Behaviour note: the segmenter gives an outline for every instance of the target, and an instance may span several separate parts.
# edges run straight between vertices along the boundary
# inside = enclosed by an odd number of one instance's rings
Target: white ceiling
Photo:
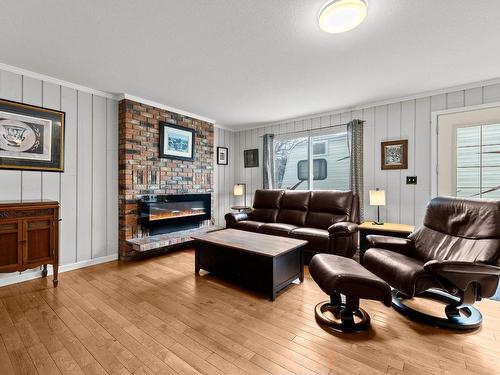
[[[214,119],[221,125],[238,128],[320,112],[472,82],[500,77],[500,0],[369,0],[368,18],[360,27],[348,33],[334,35],[320,32],[315,17],[324,0],[80,0],[2,0],[0,15],[0,62],[104,91],[130,94]]]

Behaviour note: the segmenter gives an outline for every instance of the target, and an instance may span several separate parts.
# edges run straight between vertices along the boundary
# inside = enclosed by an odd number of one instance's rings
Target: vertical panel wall
[[[61,203],[60,244],[60,265],[68,266],[78,262],[88,262],[106,256],[115,256],[118,252],[118,138],[117,103],[114,99],[92,94],[19,74],[0,70],[0,98],[41,106],[66,112],[64,173],[0,170],[0,200],[37,199],[48,199],[57,200]],[[31,274],[37,274],[40,270],[28,270],[21,275],[15,274],[0,274],[0,284],[8,278],[10,282],[27,278]]]
[[[500,102],[500,84],[455,91],[443,94],[409,100],[352,111],[348,110],[330,115],[318,115],[299,120],[293,120],[270,124],[260,128],[240,131],[234,135],[234,149],[238,151],[235,156],[234,174],[235,182],[246,182],[248,187],[247,201],[251,202],[255,189],[262,188],[262,134],[267,133],[275,134],[306,129],[315,129],[346,122],[354,118],[365,120],[364,131],[364,204],[365,219],[375,218],[376,212],[374,207],[369,206],[368,190],[378,188],[386,190],[387,206],[381,209],[381,219],[386,221],[406,223],[419,225],[422,221],[426,205],[431,197],[431,167],[430,163],[431,121],[431,112],[435,111],[494,102]],[[408,139],[409,147],[409,164],[407,170],[381,170],[381,141]],[[259,168],[245,168],[243,164],[243,149],[259,148]],[[418,185],[406,185],[406,176],[414,175],[418,176]]]
[[[235,132],[217,127],[214,127],[214,134],[214,192],[215,195],[214,200],[214,218],[217,225],[225,225],[224,215],[231,211],[231,206],[237,204],[235,200],[241,197],[233,197],[233,187],[235,183],[234,175],[236,163],[236,158],[239,151],[234,147],[235,141]],[[228,148],[228,165],[217,165],[217,147],[224,147]]]

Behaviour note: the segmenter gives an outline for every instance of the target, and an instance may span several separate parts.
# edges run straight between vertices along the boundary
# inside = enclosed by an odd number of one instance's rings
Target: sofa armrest
[[[484,297],[489,297],[495,294],[498,284],[500,276],[500,267],[481,263],[459,261],[443,260],[432,260],[424,264],[425,271],[435,275],[438,279],[443,278],[458,288],[463,291],[467,289],[468,285],[473,282],[478,283],[481,287],[481,295]]]
[[[411,256],[415,250],[415,246],[413,241],[409,239],[405,238],[401,238],[388,236],[378,235],[368,235],[366,238],[370,244],[370,248],[379,248],[396,252],[405,255]]]
[[[225,216],[226,223],[234,223],[245,220],[248,220],[248,214],[245,212],[239,212],[237,213],[227,213]]]
[[[332,225],[328,228],[329,235],[332,237],[345,236],[351,236],[356,233],[358,232],[358,226],[356,223],[350,222],[339,222]]]

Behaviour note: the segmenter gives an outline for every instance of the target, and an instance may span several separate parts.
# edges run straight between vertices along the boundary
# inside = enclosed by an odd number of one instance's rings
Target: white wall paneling
[[[236,155],[239,151],[235,147],[235,133],[229,130],[216,127],[214,129],[214,164],[215,168],[214,181],[214,204],[215,206],[213,210],[215,223],[218,225],[225,225],[224,215],[232,210],[229,209],[233,204],[233,186],[235,182],[234,174],[237,162]],[[224,147],[228,148],[228,165],[219,165],[216,163],[217,157],[217,147]]]
[[[107,99],[106,120],[107,139],[106,146],[106,159],[107,163],[106,172],[106,224],[107,256],[116,254],[118,247],[118,219],[119,215],[118,208],[118,157],[118,151],[119,145],[118,136],[118,101]]]
[[[78,114],[77,91],[71,88],[61,87],[61,110],[65,112],[65,160],[64,167],[65,171],[61,175],[61,186],[60,215],[62,220],[60,223],[60,260],[61,264],[69,264],[77,261],[76,251],[77,225],[77,157],[78,150],[77,141],[77,120]]]
[[[406,185],[406,176],[410,176],[415,175],[415,157],[409,157],[408,162],[408,171],[400,171],[400,179],[399,183],[400,193],[399,207],[405,207],[405,209],[399,209],[400,215],[399,222],[406,223],[413,223],[415,216],[415,190],[416,185]],[[401,102],[400,134],[401,138],[408,140],[408,155],[416,155],[415,150],[415,111],[416,105],[415,100]]]
[[[235,145],[241,155],[240,159],[235,164],[235,180],[248,184],[248,201],[251,202],[254,190],[262,187],[262,140],[259,136],[265,133],[279,134],[285,132],[319,128],[347,122],[355,118],[365,120],[364,131],[364,204],[365,218],[370,219],[375,217],[376,209],[368,204],[368,190],[378,187],[387,191],[387,206],[381,209],[381,220],[421,225],[426,205],[431,197],[431,115],[431,112],[467,106],[500,102],[500,84],[496,83],[482,86],[472,87],[446,92],[442,90],[434,96],[416,96],[364,108],[341,111],[331,114],[316,115],[269,124],[259,128],[240,131],[235,134]],[[380,144],[383,140],[409,139],[409,164],[407,170],[381,170]],[[243,150],[258,147],[260,152],[259,168],[243,169]],[[406,185],[406,176],[417,175],[418,185]]]
[[[93,182],[92,163],[92,95],[87,93],[77,92],[77,99],[78,112],[77,123],[77,210],[78,214],[77,219],[77,261],[81,261],[92,257],[92,207],[92,186]]]
[[[107,255],[107,206],[106,202],[107,188],[107,163],[105,162],[107,154],[107,105],[106,98],[96,96],[92,96],[92,153],[92,218],[92,254],[91,258],[100,257]]]
[[[112,98],[86,92],[47,81],[11,72],[0,70],[0,98],[41,106],[66,112],[64,173],[6,170],[0,170],[0,200],[37,199],[51,199],[59,201],[61,205],[60,242],[60,264],[68,269],[115,258],[118,251],[118,116],[117,102]],[[10,283],[38,276],[40,270],[29,270],[22,273],[0,274],[0,284]]]

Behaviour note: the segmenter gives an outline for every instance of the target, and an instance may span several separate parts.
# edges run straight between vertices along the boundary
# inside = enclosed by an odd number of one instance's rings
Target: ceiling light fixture
[[[340,33],[352,30],[363,22],[366,17],[367,11],[367,4],[365,0],[331,0],[324,5],[320,11],[318,19],[319,25],[322,30],[328,33]]]

